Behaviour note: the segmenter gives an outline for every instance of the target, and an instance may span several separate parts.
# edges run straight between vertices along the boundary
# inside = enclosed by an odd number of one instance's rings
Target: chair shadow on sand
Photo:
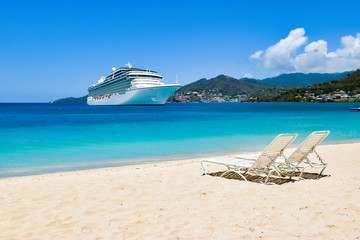
[[[291,181],[288,177],[270,176],[268,182],[270,184],[275,184],[280,185],[291,182],[297,182],[300,174],[299,172],[293,174]],[[219,171],[212,173],[207,173],[211,176],[219,177],[223,174],[223,178],[237,180],[244,181],[244,179],[238,174],[234,172],[229,172],[225,174],[224,173],[227,171]],[[249,174],[249,173],[244,174],[244,175],[249,182],[264,183],[266,179],[266,176]],[[302,179],[306,180],[310,179],[317,180],[325,177],[329,177],[332,175],[327,175],[321,174],[321,175],[317,173],[304,172],[302,176]]]

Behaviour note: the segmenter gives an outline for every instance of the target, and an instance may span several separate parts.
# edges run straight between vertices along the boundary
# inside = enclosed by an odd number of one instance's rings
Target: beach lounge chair
[[[213,163],[222,165],[226,166],[228,170],[224,172],[221,177],[230,172],[234,172],[241,176],[247,183],[248,181],[244,175],[246,172],[260,174],[265,174],[266,176],[265,184],[269,181],[269,176],[273,173],[277,173],[282,176],[286,175],[290,172],[293,173],[295,169],[287,166],[286,163],[275,163],[276,159],[281,156],[284,157],[283,153],[286,148],[295,140],[298,134],[295,133],[291,134],[281,134],[276,137],[267,147],[264,152],[257,156],[256,159],[247,156],[243,156],[224,158],[220,158],[208,159],[201,161],[201,164],[205,175],[208,175],[205,167],[205,163]]]
[[[327,164],[320,156],[315,149],[330,133],[330,131],[315,131],[308,136],[298,147],[288,158],[284,157],[280,157],[278,160],[279,162],[284,161],[301,172],[299,179],[301,178],[305,169],[309,167],[314,168],[322,168],[321,173],[320,171],[319,178],[327,166]],[[313,152],[319,161],[315,162],[311,161],[308,157]]]

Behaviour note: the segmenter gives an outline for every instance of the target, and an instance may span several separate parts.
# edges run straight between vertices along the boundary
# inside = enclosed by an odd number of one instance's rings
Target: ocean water
[[[107,166],[135,164],[146,162],[181,159],[192,156],[209,156],[219,154],[262,150],[277,134],[298,132],[299,136],[294,145],[305,139],[307,135],[316,130],[330,130],[331,133],[325,142],[332,143],[360,141],[360,112],[349,112],[348,108],[359,107],[360,103],[180,103],[175,103],[162,106],[89,106],[82,104],[0,104],[0,176],[25,175],[40,172],[46,172]]]

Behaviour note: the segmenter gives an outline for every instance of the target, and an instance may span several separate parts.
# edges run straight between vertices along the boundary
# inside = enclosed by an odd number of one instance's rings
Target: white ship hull
[[[87,102],[88,105],[164,105],[166,101],[176,90],[180,88],[181,85],[177,84],[168,84],[168,85],[148,87],[144,88],[139,88],[132,90],[127,91],[123,93],[119,93],[95,98],[91,97],[88,97]]]

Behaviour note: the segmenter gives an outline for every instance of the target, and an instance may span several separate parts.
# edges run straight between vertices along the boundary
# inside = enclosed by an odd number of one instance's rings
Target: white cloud
[[[247,73],[245,74],[244,74],[243,78],[248,78],[252,79],[256,77],[252,74],[248,73]]]
[[[265,68],[273,69],[277,69],[281,71],[293,71],[294,69],[293,56],[298,48],[305,44],[307,41],[307,37],[304,36],[305,32],[304,28],[297,28],[299,29],[292,30],[289,34],[285,39],[281,39],[278,43],[274,45],[269,47],[265,52],[264,64]]]
[[[300,54],[293,59],[293,64],[296,71],[301,72],[323,72],[322,69],[326,65],[327,57],[327,42],[323,40],[320,40],[315,42],[311,42],[310,44],[305,47],[305,53]]]
[[[308,39],[305,35],[305,31],[302,27],[297,29],[292,30],[288,36],[272,46],[266,49],[264,57],[260,60],[265,68],[277,70],[282,73],[287,72],[302,72],[306,73],[313,72],[318,72],[322,73],[327,72],[340,72],[354,70],[360,67],[360,32],[355,37],[351,36],[346,36],[341,38],[342,47],[332,52],[328,52],[327,43],[325,40],[314,41],[306,45]],[[303,46],[305,46],[304,51],[298,54],[296,52]]]
[[[264,51],[262,50],[260,50],[252,54],[249,58],[250,59],[260,59],[260,58]]]

